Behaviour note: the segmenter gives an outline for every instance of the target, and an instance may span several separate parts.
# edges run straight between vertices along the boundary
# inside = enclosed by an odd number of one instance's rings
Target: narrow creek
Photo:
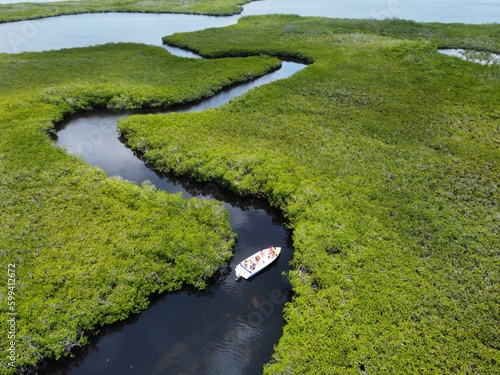
[[[148,180],[162,190],[172,193],[181,192],[185,198],[214,199],[222,201],[229,212],[231,225],[238,235],[234,257],[211,282],[206,290],[200,291],[188,288],[181,291],[155,297],[148,309],[124,321],[101,329],[100,333],[90,339],[90,345],[74,350],[75,357],[56,361],[44,361],[38,373],[47,374],[261,374],[263,365],[271,359],[273,348],[281,336],[284,322],[282,313],[284,304],[290,297],[291,289],[286,276],[293,253],[290,235],[279,212],[268,205],[264,200],[239,197],[214,183],[202,184],[178,177],[162,175],[149,168],[120,141],[116,126],[117,120],[131,113],[98,110],[79,115],[69,120],[59,129],[57,143],[67,148],[68,152],[80,154],[89,164],[100,167],[110,176],[118,176],[137,183]],[[304,68],[303,64],[284,61],[281,69],[262,77],[227,89],[204,101],[175,109],[176,112],[198,111],[219,106],[255,87],[287,77]],[[234,268],[238,262],[258,250],[271,245],[282,246],[282,253],[275,264],[251,281],[235,281]]]

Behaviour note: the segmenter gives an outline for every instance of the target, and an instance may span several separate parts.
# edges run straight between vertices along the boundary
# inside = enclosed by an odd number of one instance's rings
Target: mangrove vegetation
[[[89,334],[102,326],[122,319],[145,308],[152,294],[176,290],[187,284],[203,289],[207,279],[232,256],[235,237],[229,223],[229,215],[220,202],[188,200],[159,191],[146,182],[141,186],[116,178],[108,178],[102,170],[88,165],[80,158],[57,146],[51,137],[57,125],[66,115],[99,107],[122,109],[167,106],[208,97],[222,88],[263,74],[278,67],[281,62],[275,58],[257,57],[212,60],[186,59],[173,56],[163,48],[134,44],[111,44],[103,46],[37,53],[0,54],[0,256],[4,277],[0,294],[0,333],[2,349],[0,373],[8,374],[34,366],[43,358],[67,355],[74,346],[85,344]],[[10,358],[11,341],[14,345],[15,359]],[[96,143],[100,134],[88,134]],[[5,324],[14,317],[15,325]],[[14,264],[15,270],[7,269]]]
[[[239,193],[263,196],[283,211],[293,231],[295,252],[291,276],[295,296],[285,309],[286,326],[272,361],[264,369],[265,374],[373,374],[500,373],[500,244],[499,235],[500,213],[500,64],[485,66],[438,53],[438,47],[455,47],[500,52],[500,38],[497,25],[422,24],[399,20],[345,20],[276,15],[243,18],[233,26],[165,37],[166,43],[189,48],[207,57],[263,55],[286,56],[313,63],[292,77],[252,91],[218,109],[201,113],[137,116],[122,120],[119,126],[129,145],[158,169],[222,183]]]
[[[119,12],[154,13],[174,13],[197,14],[224,15],[231,15],[241,12],[242,6],[252,0],[206,0],[202,1],[196,0],[171,1],[151,0],[147,1],[137,0],[74,0],[72,1],[60,1],[39,3],[27,2],[18,3],[0,4],[0,23],[65,15],[88,13]]]

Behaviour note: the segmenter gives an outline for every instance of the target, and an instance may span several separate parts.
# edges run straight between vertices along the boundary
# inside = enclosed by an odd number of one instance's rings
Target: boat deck
[[[260,251],[247,258],[237,265],[235,269],[237,279],[238,278],[242,277],[247,279],[255,275],[261,271],[273,262],[279,256],[281,249],[280,247],[271,247]]]

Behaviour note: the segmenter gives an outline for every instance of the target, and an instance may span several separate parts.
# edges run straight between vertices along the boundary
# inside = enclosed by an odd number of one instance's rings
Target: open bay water
[[[307,16],[321,16],[339,18],[373,18],[377,19],[392,18],[397,18],[413,20],[421,22],[470,23],[500,23],[500,1],[496,0],[418,0],[352,0],[348,1],[342,0],[258,0],[245,5],[241,15],[251,15],[277,13],[296,14]],[[27,2],[25,0],[0,0],[0,4]],[[57,0],[32,0],[31,2],[39,3],[48,2],[57,2]]]
[[[264,0],[250,3],[245,6],[243,15],[250,15],[276,13],[297,14],[304,16],[318,16],[338,18],[353,18],[362,19],[371,18],[375,19],[398,18],[422,22],[465,23],[495,23],[500,22],[500,0],[484,0],[480,1],[470,0],[353,0],[346,1],[342,0]]]
[[[222,17],[170,14],[104,13],[73,15],[0,24],[0,52],[13,53],[79,47],[115,42],[135,42],[161,46],[161,37],[178,32],[188,32],[214,27],[222,27],[235,24],[241,16],[245,16],[276,13],[297,14],[307,16],[321,16],[339,18],[370,18],[375,19],[396,18],[407,19],[424,22],[496,23],[500,22],[500,0],[422,0],[418,1],[408,0],[259,0],[245,5],[241,14],[228,17]],[[5,4],[13,1],[3,0],[0,4]]]

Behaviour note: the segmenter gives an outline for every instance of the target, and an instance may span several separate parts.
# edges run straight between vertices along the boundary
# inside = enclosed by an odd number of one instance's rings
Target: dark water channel
[[[181,192],[185,198],[217,199],[222,201],[230,214],[231,225],[238,236],[233,260],[225,266],[204,291],[190,289],[155,297],[148,309],[120,323],[103,328],[100,333],[91,339],[90,345],[74,351],[75,358],[43,363],[40,373],[49,374],[261,374],[263,365],[271,359],[273,348],[281,336],[283,324],[282,310],[285,302],[289,299],[291,290],[286,275],[293,252],[290,236],[278,211],[272,208],[263,200],[238,197],[214,183],[201,184],[173,176],[162,175],[149,168],[120,142],[116,128],[117,120],[130,114],[103,111],[94,111],[69,119],[58,132],[58,144],[67,148],[69,153],[78,153],[90,164],[100,167],[110,176],[118,176],[137,183],[148,180],[166,192]],[[284,61],[281,69],[258,79],[228,89],[203,102],[179,108],[174,111],[198,111],[219,106],[251,88],[289,76],[306,66],[296,63]],[[234,268],[238,262],[258,250],[272,244],[283,248],[277,263],[251,281],[235,281]]]

